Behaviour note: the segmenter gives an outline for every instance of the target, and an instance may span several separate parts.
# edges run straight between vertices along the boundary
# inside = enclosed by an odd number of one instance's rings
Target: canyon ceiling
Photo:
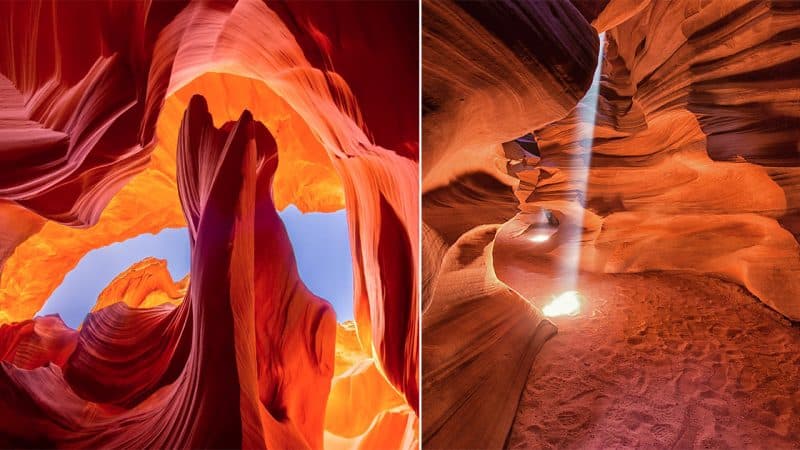
[[[41,1],[0,3],[0,278],[0,447],[247,448],[415,448],[418,441],[418,218],[418,94],[416,4],[398,3],[239,2],[73,2]],[[163,261],[150,258],[133,265],[107,286],[79,330],[70,329],[57,316],[33,317],[70,269],[90,250],[169,227],[189,227],[192,271],[186,280],[173,281]],[[355,281],[354,322],[337,323],[331,304],[311,293],[299,278],[289,238],[277,213],[291,203],[304,212],[347,211]]]

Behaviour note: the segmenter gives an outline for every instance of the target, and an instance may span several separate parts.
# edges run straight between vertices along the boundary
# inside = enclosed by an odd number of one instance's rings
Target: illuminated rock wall
[[[504,287],[502,279],[458,274],[475,261],[479,252],[464,249],[480,233],[485,264],[507,264],[510,251],[557,278],[565,269],[601,272],[688,271],[739,282],[763,302],[791,319],[800,320],[797,275],[800,270],[797,189],[800,50],[798,35],[800,12],[797,2],[578,1],[488,4],[423,1],[423,246],[423,328],[426,356],[422,369],[425,382],[423,443],[431,448],[446,448],[454,442],[492,442],[502,446],[507,432],[501,407],[473,411],[463,392],[478,397],[480,405],[492,404],[494,394],[479,390],[487,378],[477,373],[465,377],[463,367],[508,353],[526,363],[507,374],[509,379],[530,369],[529,359],[522,358],[542,320],[537,311],[528,318],[530,335],[516,343],[492,347],[485,342],[500,326],[487,320],[466,331],[471,317],[491,317],[502,301],[527,305],[524,299],[497,294],[486,296],[486,283]],[[589,87],[598,56],[598,32],[606,32],[596,114],[581,100]],[[534,247],[523,232],[544,216],[558,228],[550,240]],[[501,388],[519,394],[521,387],[510,381]],[[527,149],[515,140],[532,133]],[[485,425],[460,428],[463,421]],[[487,231],[504,223],[496,235]],[[577,253],[580,263],[568,268]],[[515,409],[516,399],[504,404]],[[499,251],[504,258],[489,258]]]
[[[333,448],[414,447],[417,441],[418,380],[417,271],[418,240],[417,123],[416,7],[400,2],[360,6],[361,2],[342,2],[330,6],[243,1],[226,3],[64,2],[7,3],[1,6],[4,38],[0,48],[0,110],[3,114],[0,186],[0,220],[12,230],[0,240],[0,322],[2,411],[0,445],[11,446]],[[345,420],[360,404],[339,400],[334,389],[327,415],[339,418],[325,434],[328,394],[334,374],[336,322],[330,304],[312,295],[299,280],[288,238],[275,210],[294,203],[303,211],[347,210],[354,261],[357,359],[348,375],[338,374],[333,386],[364,386],[365,392],[386,392],[388,401]],[[78,333],[67,328],[55,316],[30,320],[70,269],[90,250],[144,233],[188,225],[192,244],[191,281],[173,282],[157,263],[146,259],[119,276],[103,293]]]
[[[531,364],[542,344],[555,330],[530,303],[496,277],[493,256],[495,235],[499,226],[515,216],[519,202],[511,189],[518,181],[506,173],[507,161],[502,144],[567,115],[589,87],[596,60],[598,38],[581,14],[568,3],[555,1],[523,3],[505,2],[481,3],[423,2],[423,201],[424,293],[422,322],[424,339],[423,382],[423,444],[426,448],[503,447]]]
[[[606,56],[603,61],[598,109],[595,123],[581,122],[583,104],[563,119],[533,131],[542,160],[517,174],[532,179],[520,209],[529,213],[545,209],[563,215],[562,226],[583,222],[583,231],[551,253],[555,262],[570,245],[580,245],[581,269],[609,273],[657,270],[686,271],[711,275],[739,283],[768,305],[791,319],[800,320],[800,284],[794,281],[800,270],[800,246],[798,242],[798,157],[800,108],[797,101],[797,83],[800,78],[800,49],[797,44],[799,9],[795,2],[720,2],[699,6],[692,2],[652,2],[607,32]],[[578,141],[579,129],[594,128],[592,149]],[[576,173],[590,168],[585,188]]]

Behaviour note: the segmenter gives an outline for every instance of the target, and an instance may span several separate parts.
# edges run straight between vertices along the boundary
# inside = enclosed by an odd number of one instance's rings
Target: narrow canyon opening
[[[153,2],[34,1],[1,3],[0,88],[0,229],[0,392],[0,442],[0,448],[306,448],[311,449],[414,448],[419,437],[417,290],[419,144],[417,114],[418,8],[407,2],[265,2],[260,0]],[[62,300],[81,279],[92,287],[73,310],[65,309]],[[161,233],[173,228],[187,235],[172,251]],[[173,260],[189,252],[189,270]],[[42,311],[69,314],[69,324]]]
[[[58,315],[67,326],[75,329],[79,328],[87,314],[92,311],[103,291],[111,284],[114,279],[138,268],[151,266],[154,262],[158,268],[167,268],[170,280],[181,280],[189,275],[190,258],[188,233],[186,228],[169,228],[154,234],[147,233],[90,251],[82,257],[76,266],[65,275],[63,281],[55,289],[35,316]],[[150,301],[144,298],[141,307],[151,307],[160,305],[158,297]],[[162,276],[164,272],[160,272],[149,276]],[[169,302],[169,298],[162,298],[163,302]]]
[[[352,259],[346,213],[345,209],[329,213],[302,213],[295,207],[291,205],[278,213],[282,220],[289,236],[297,262],[299,276],[313,293],[331,303],[336,313],[338,322],[353,321],[353,276]]]
[[[608,122],[619,112],[607,108],[613,97],[608,86],[614,83],[613,63],[606,59],[606,33],[599,33],[598,63],[587,92],[553,135],[547,129],[503,144],[504,153],[512,163],[509,172],[522,181],[515,189],[523,210],[498,230],[493,249],[493,266],[499,280],[515,290],[559,328],[536,357],[525,384],[505,446],[512,449],[585,447],[590,448],[733,448],[752,445],[780,448],[800,438],[799,398],[794,388],[800,381],[800,358],[793,349],[800,347],[800,333],[795,325],[720,270],[697,274],[697,252],[718,253],[729,238],[723,228],[712,231],[718,241],[703,251],[673,236],[648,236],[657,229],[635,219],[628,223],[644,241],[660,240],[652,249],[643,244],[633,253],[607,253],[604,244],[623,251],[630,238],[621,233],[604,242],[597,238],[596,214],[645,202],[670,211],[673,216],[696,214],[702,205],[684,206],[686,194],[663,195],[647,186],[662,177],[670,178],[675,172],[643,172],[641,181],[624,181],[626,168],[642,167],[643,162],[621,160],[630,152],[649,154],[648,142],[629,141],[640,149],[612,148]],[[624,260],[613,272],[643,272],[638,274],[597,273],[597,269],[621,256]],[[640,186],[641,198],[613,206],[614,199],[631,195],[629,182]],[[549,170],[564,178],[551,193],[542,174]],[[673,139],[687,139],[695,130],[664,127]],[[701,172],[718,169],[708,162],[685,163]],[[684,252],[686,259],[677,265],[668,261],[671,252]],[[739,255],[732,255],[729,264],[743,264]],[[538,186],[524,184],[534,172]],[[619,36],[612,48],[612,58],[617,58]],[[602,144],[598,150],[593,147],[598,133]],[[792,301],[782,292],[780,302]],[[666,149],[680,154],[679,147]],[[605,98],[600,99],[603,81]]]
[[[89,251],[65,277],[35,316],[58,314],[70,328],[78,328],[88,313],[93,310],[105,288],[117,277],[126,277],[125,271],[149,270],[148,276],[162,276],[161,272],[155,272],[155,267],[165,266],[172,280],[183,285],[188,282],[190,261],[188,232],[186,228],[169,228],[154,234],[147,233],[116,243]],[[328,213],[301,213],[293,204],[278,213],[286,229],[294,251],[300,277],[314,294],[325,299],[331,303],[340,322],[353,320],[353,274],[346,215],[344,210]],[[168,297],[160,297],[153,292],[151,298],[143,298],[140,307],[152,307],[177,301]],[[155,258],[161,261],[148,261]]]
[[[423,445],[428,448],[795,448],[800,440],[799,356],[800,274],[800,172],[798,168],[800,49],[797,38],[800,8],[796,2],[575,1],[514,4],[423,2],[423,203],[423,373]]]

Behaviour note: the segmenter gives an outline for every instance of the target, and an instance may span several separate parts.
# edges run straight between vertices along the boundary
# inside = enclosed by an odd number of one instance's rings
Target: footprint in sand
[[[756,380],[754,371],[746,366],[742,370],[738,378],[738,385],[742,391],[747,392],[753,391],[757,386],[758,384]]]
[[[650,429],[651,432],[656,441],[662,444],[667,444],[671,443],[675,440],[676,436],[675,431],[673,427],[667,424],[661,423],[655,423]]]
[[[627,428],[631,430],[634,430],[642,426],[648,425],[654,421],[653,416],[639,411],[635,411],[628,413],[624,420],[624,423]]]
[[[694,378],[696,374],[694,370],[688,369],[684,369],[677,378],[674,383],[676,393],[682,396],[691,396],[693,399],[697,394],[697,384]]]
[[[590,411],[586,408],[579,408],[575,410],[566,410],[558,413],[556,417],[560,425],[569,430],[582,428],[589,422]]]
[[[701,448],[708,449],[716,449],[725,448],[725,444],[722,440],[711,437],[707,437],[702,439],[701,443]]]
[[[740,329],[735,328],[731,328],[726,331],[726,335],[729,339],[733,339],[742,334],[742,330]]]
[[[632,336],[627,339],[628,344],[633,345],[637,345],[641,344],[644,340],[642,336]]]
[[[707,384],[711,389],[717,390],[721,389],[726,384],[727,380],[727,370],[720,364],[713,364],[713,374],[708,378]]]

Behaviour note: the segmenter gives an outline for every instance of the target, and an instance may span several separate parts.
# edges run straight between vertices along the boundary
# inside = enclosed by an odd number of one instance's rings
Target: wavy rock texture
[[[535,2],[519,4],[515,2],[461,3],[447,2],[423,2],[423,133],[427,147],[423,153],[423,187],[426,191],[446,184],[461,175],[495,166],[487,161],[489,148],[514,139],[536,128],[565,116],[583,95],[591,82],[591,70],[596,64],[598,38],[577,10],[565,2]]]
[[[7,200],[13,200],[45,217],[67,224],[84,226],[96,222],[104,206],[131,176],[144,168],[154,143],[155,121],[169,78],[169,63],[151,70],[159,30],[173,19],[183,5],[141,2],[96,4],[92,2],[8,2],[1,7],[5,23],[0,63],[3,125],[3,169],[0,196]]]
[[[7,361],[20,368],[30,370],[45,365],[50,362],[61,365],[65,363],[75,348],[77,341],[78,333],[66,326],[58,316],[45,316],[11,325],[0,327],[0,353],[3,361]]]
[[[120,302],[134,308],[149,308],[167,304],[177,305],[181,303],[187,291],[189,280],[188,275],[177,283],[173,281],[167,267],[167,261],[150,257],[134,264],[116,277],[100,294],[91,312],[98,311],[115,303]]]
[[[796,279],[800,260],[797,238],[796,174],[798,99],[797,80],[800,75],[796,2],[630,2],[615,0],[606,2],[538,3],[539,7],[500,2],[488,6],[431,2],[424,4],[424,115],[423,208],[425,242],[439,255],[452,253],[483,224],[507,223],[499,252],[511,252],[510,242],[543,216],[558,227],[549,242],[538,249],[546,271],[562,266],[577,245],[582,269],[601,272],[690,271],[734,280],[789,318],[800,319]],[[425,334],[438,340],[426,352],[480,335],[475,331],[433,334],[432,324],[458,323],[464,308],[452,306],[481,294],[481,286],[468,286],[466,274],[444,286],[451,272],[437,258],[426,258],[423,278],[425,285],[423,324]],[[607,32],[596,118],[585,102],[573,108],[586,89],[593,63],[591,42],[597,30]],[[462,421],[474,412],[458,410],[457,396],[451,399],[434,391],[426,397],[426,417],[450,414]],[[465,434],[481,434],[469,429],[447,434],[448,420],[436,418],[448,439],[437,444],[439,429],[426,420],[422,441],[431,447],[453,445]],[[433,357],[423,365],[426,383],[440,366]],[[453,356],[464,365],[486,355],[478,352]],[[593,146],[586,143],[584,129],[593,129]],[[473,314],[490,316],[476,305]],[[516,140],[533,131],[526,143]],[[497,426],[497,436],[508,431]]]
[[[108,308],[92,315],[81,334],[78,346],[63,369],[51,364],[29,373],[21,373],[17,367],[3,363],[4,387],[26,412],[25,404],[42,404],[42,381],[50,380],[46,408],[7,419],[3,432],[6,445],[24,445],[63,442],[88,446],[183,447],[259,447],[285,442],[320,447],[325,396],[305,397],[310,392],[328,391],[333,355],[334,316],[331,307],[305,290],[296,274],[287,237],[269,196],[270,179],[277,165],[275,144],[265,128],[245,113],[239,121],[218,131],[214,129],[202,98],[198,96],[186,112],[177,158],[182,161],[179,178],[182,202],[191,223],[193,281],[187,294],[189,300],[170,312]],[[141,381],[123,386],[114,386],[96,393],[105,403],[89,402],[76,394],[88,385],[82,380],[81,363],[98,371],[115,356],[131,357],[131,352],[120,351],[122,346],[151,350],[148,375],[162,378],[150,383],[153,390],[145,401],[135,402],[130,391],[114,397],[127,388],[148,385]],[[279,358],[274,351],[278,328],[293,330],[286,345],[294,349],[291,359]],[[67,411],[64,407],[98,410],[90,416],[66,416],[70,422],[53,421],[52,413]],[[161,331],[157,348],[146,324],[160,328],[182,314],[184,326]],[[152,424],[169,423],[176,414],[187,414],[196,419],[172,431]],[[285,261],[283,272],[259,270],[265,259]],[[184,363],[170,384],[155,390],[170,374],[176,359]],[[282,384],[301,388],[296,391],[281,389],[272,377],[281,372]],[[177,336],[174,345],[162,345],[188,326],[190,336]],[[136,322],[137,327],[113,327],[114,320]],[[115,423],[136,433],[115,433],[109,423]],[[157,315],[161,320],[136,320],[133,315]],[[217,270],[204,270],[204,261],[217,261]],[[107,402],[130,408],[119,410],[103,407]],[[255,252],[255,248],[273,248],[276,253]],[[102,378],[119,382],[107,372]],[[21,426],[31,420],[40,426]],[[98,360],[96,364],[86,364],[86,358]],[[77,360],[77,371],[72,371],[72,360]],[[278,315],[282,321],[264,320]],[[212,364],[215,369],[203,369],[204,364]],[[3,409],[14,410],[13,401]],[[79,387],[74,392],[66,383]]]
[[[281,17],[262,2],[238,2],[227,17],[204,10],[205,29],[219,31],[212,35],[199,28],[176,27],[165,30],[162,38],[167,40],[180,34],[186,46],[177,53],[169,91],[174,92],[201,72],[221,71],[260,80],[286,101],[303,119],[325,149],[340,177],[344,189],[354,253],[355,299],[354,309],[360,337],[367,348],[371,347],[390,381],[404,393],[409,404],[416,410],[418,399],[418,344],[416,270],[418,251],[418,163],[404,155],[380,146],[380,142],[403,142],[404,146],[414,148],[416,141],[414,130],[404,129],[397,139],[375,134],[375,144],[363,130],[369,129],[358,107],[352,90],[337,73],[319,71],[306,58],[307,50],[286,37],[286,28],[276,26]],[[332,47],[332,58],[341,52],[349,56],[342,61],[356,61],[365,54],[358,51],[347,53],[351,33],[360,33],[358,23],[362,18],[358,1],[340,6],[350,12],[348,22],[342,24],[334,21],[338,15],[326,16],[313,26],[341,34],[337,44]],[[394,30],[397,16],[393,6],[372,19]],[[367,77],[361,92],[387,99],[372,78]],[[306,22],[305,14],[315,14],[301,8],[290,12],[300,24]],[[397,81],[404,81],[411,69],[407,67]],[[378,33],[375,45],[389,39]],[[262,42],[272,42],[271,46],[265,47]]]
[[[423,268],[423,411],[423,446],[427,448],[500,448],[506,440],[527,375],[540,346],[555,330],[534,307],[496,277],[492,255],[496,230],[517,213],[519,203],[513,189],[520,182],[508,174],[508,158],[502,144],[565,116],[589,88],[599,38],[576,8],[567,2],[501,2],[485,3],[423,2],[423,10],[423,220],[423,246],[426,250]]]
[[[187,226],[182,214],[175,184],[175,166],[174,153],[169,157],[163,149],[157,148],[147,169],[134,177],[109,203],[94,226],[84,229],[69,227],[53,221],[45,221],[37,216],[38,229],[18,245],[6,247],[10,253],[0,275],[0,323],[4,322],[3,313],[7,315],[7,322],[19,321],[31,317],[41,308],[69,271],[75,267],[83,256],[91,250],[125,240],[146,233],[156,233],[166,228]],[[27,212],[4,216],[20,218],[16,226],[26,226],[23,220],[31,212]],[[53,274],[42,278],[42,273]]]
[[[302,118],[286,102],[264,83],[255,79],[221,73],[207,73],[199,76],[167,98],[159,119],[165,123],[177,123],[193,95],[202,95],[207,101],[216,126],[221,126],[225,123],[237,119],[242,110],[247,109],[270,130],[278,146],[279,162],[273,184],[273,194],[277,209],[282,210],[292,203],[303,212],[332,212],[345,208],[344,191],[340,177],[325,150]],[[158,136],[170,153],[175,150],[170,145],[178,141],[177,128],[165,126]]]
[[[338,324],[336,332],[336,354],[334,368],[334,376],[331,383],[331,393],[328,399],[325,422],[325,447],[331,449],[341,449],[356,448],[363,449],[380,448],[413,449],[418,447],[418,419],[415,413],[406,403],[404,398],[387,380],[380,372],[370,353],[362,349],[357,337],[356,324],[351,321]]]
[[[95,2],[17,2],[4,4],[2,16],[7,23],[0,61],[1,112],[9,99],[14,100],[16,113],[28,116],[26,130],[17,129],[12,120],[1,122],[3,168],[12,168],[16,178],[0,177],[9,184],[20,183],[23,174],[29,181],[0,192],[1,204],[16,209],[3,214],[0,220],[14,222],[14,233],[0,239],[0,261],[5,261],[0,278],[0,323],[26,320],[34,315],[70,271],[88,251],[146,233],[156,233],[165,228],[187,226],[181,211],[175,180],[175,141],[181,111],[175,121],[154,122],[164,98],[171,62],[159,70],[119,63],[117,78],[89,87],[92,63],[112,57],[102,56],[100,43],[112,39],[115,44],[104,52],[145,65],[151,65],[157,31],[144,28],[163,27],[182,5],[155,4],[140,21],[146,4],[110,3],[99,9]],[[130,97],[122,115],[110,112],[111,103],[104,96]],[[62,132],[64,148],[36,139],[37,133]],[[140,34],[148,35],[145,48],[137,49]],[[75,17],[80,17],[81,29],[74,30]],[[28,38],[32,30],[40,30],[34,39]],[[157,145],[156,137],[170,146]],[[41,154],[24,149],[41,148]],[[136,55],[123,56],[135,50]]]
[[[795,3],[711,2],[700,7],[693,2],[653,3],[608,31],[596,123],[582,123],[583,103],[564,119],[534,131],[542,160],[516,175],[535,180],[528,186],[521,209],[529,213],[547,209],[567,217],[561,226],[583,221],[583,232],[561,242],[551,254],[558,258],[568,246],[580,245],[581,269],[608,273],[671,270],[709,274],[741,284],[768,305],[792,319],[800,320],[800,285],[793,281],[800,270],[800,246],[798,242],[797,150],[800,143],[797,81],[800,77],[800,47],[798,41],[800,10]],[[594,138],[590,159],[588,147],[576,139],[580,127],[594,127]],[[588,178],[583,188],[580,174],[588,169]]]
[[[499,448],[503,446],[514,419],[520,396],[534,358],[546,340],[555,333],[555,327],[541,316],[540,312],[515,291],[498,279],[493,268],[493,241],[499,226],[478,226],[464,234],[445,254],[433,299],[423,315],[424,342],[423,377],[423,443],[426,448]]]
[[[0,177],[0,218],[12,231],[0,240],[0,322],[17,322],[30,318],[87,251],[144,233],[188,224],[192,242],[192,283],[175,284],[154,261],[142,261],[112,282],[79,332],[61,330],[49,317],[3,326],[1,446],[32,446],[320,448],[333,367],[335,318],[329,305],[308,292],[297,277],[291,247],[275,210],[293,202],[304,211],[347,210],[354,256],[356,329],[360,360],[339,383],[382,393],[392,400],[368,422],[361,415],[352,427],[341,420],[329,443],[338,447],[410,447],[417,441],[418,341],[416,282],[417,240],[417,145],[416,56],[416,8],[408,4],[342,2],[334,5],[270,4],[248,0],[210,5],[203,2],[74,4],[38,2],[2,5],[5,38],[0,49],[0,132],[3,166],[14,171]],[[37,369],[22,372],[14,360]],[[188,100],[198,92],[208,99]],[[45,268],[53,277],[39,277]]]
[[[462,248],[474,241],[494,249],[482,253],[490,272],[519,257],[553,278],[579,254],[580,270],[604,273],[662,271],[690,272],[732,280],[790,319],[800,320],[797,277],[799,266],[797,179],[800,55],[800,8],[796,2],[692,2],[575,1],[529,4],[503,1],[481,6],[448,2],[425,2],[423,9],[423,131],[426,144],[423,163],[423,240],[436,256],[425,255],[423,270],[425,355],[448,350],[450,359],[426,356],[423,366],[425,384],[423,444],[429,447],[503,446],[508,431],[487,396],[481,404],[486,416],[461,405],[475,401],[487,377],[464,375],[464,368],[478,361],[521,351],[510,345],[485,350],[483,336],[491,336],[501,325],[487,322],[468,330],[460,329],[474,317],[493,317],[485,283],[495,278],[461,275],[481,252]],[[606,32],[596,113],[588,102],[578,102],[588,87],[593,67],[592,44],[598,31]],[[521,236],[533,225],[550,227],[550,240],[535,247]],[[446,389],[471,384],[475,386],[449,398]],[[512,380],[497,389],[520,391]],[[457,429],[463,419],[480,425]]]

